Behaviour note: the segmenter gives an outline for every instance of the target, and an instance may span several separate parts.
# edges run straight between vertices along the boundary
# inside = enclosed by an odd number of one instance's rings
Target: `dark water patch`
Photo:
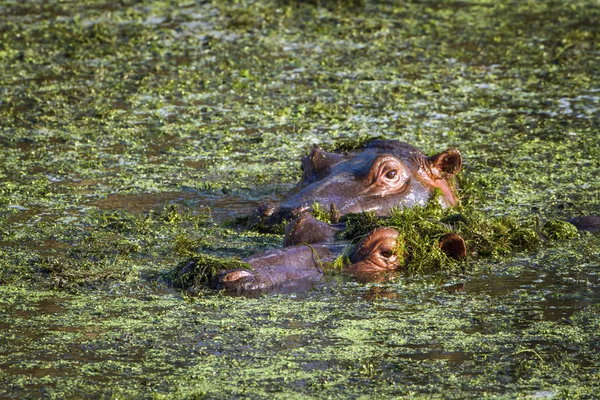
[[[44,299],[39,301],[37,305],[39,313],[46,314],[59,313],[64,311],[64,307],[60,303],[61,299],[54,299],[50,300],[48,299]]]
[[[539,279],[539,275],[533,271],[515,276],[485,276],[478,279],[471,280],[466,284],[464,290],[466,293],[481,294],[487,294],[494,297],[499,297],[504,296],[519,290],[532,288],[532,283]],[[546,273],[542,273],[542,277],[546,277]]]
[[[83,341],[96,339],[104,333],[104,329],[100,329],[96,326],[70,326],[68,327],[58,327],[52,328],[49,330],[60,332],[64,332],[79,333]]]
[[[31,250],[40,252],[42,254],[49,254],[59,252],[64,252],[71,247],[68,243],[61,242],[54,240],[42,240],[28,246]]]
[[[12,210],[19,211],[8,217],[8,221],[12,223],[17,223],[25,221],[29,219],[33,216],[37,215],[43,212],[43,208],[35,207],[30,209],[19,205],[14,204],[7,207]]]
[[[229,195],[206,195],[187,192],[180,192],[154,193],[131,195],[126,195],[116,194],[107,196],[106,199],[97,200],[86,203],[86,207],[97,207],[101,210],[123,210],[132,213],[143,213],[170,204],[185,204],[193,209],[197,212],[206,214],[212,217],[216,222],[223,222],[238,217],[250,215],[264,200],[250,199]]]
[[[184,165],[190,168],[197,169],[205,169],[211,164],[210,161],[206,160],[198,160],[196,161],[184,161]]]
[[[548,321],[564,321],[575,313],[591,305],[600,300],[600,293],[590,290],[589,281],[577,280],[565,280],[564,276],[555,272],[542,271],[538,272],[526,272],[516,276],[496,276],[470,280],[465,285],[465,294],[490,295],[493,302],[495,298],[501,303],[515,301],[514,318],[514,326],[521,329],[530,326],[532,322],[541,320]]]
[[[168,204],[182,203],[186,199],[191,198],[193,194],[186,192],[169,192],[167,193],[153,193],[130,195],[113,194],[108,196],[104,199],[88,202],[85,206],[97,207],[101,210],[124,210],[128,212],[135,213],[147,212],[151,209]]]
[[[54,377],[58,376],[63,372],[58,369],[52,368],[31,368],[26,370],[22,370],[17,368],[6,367],[8,368],[2,368],[5,369],[7,373],[14,374],[18,374],[30,376],[33,378]]]
[[[96,187],[103,184],[103,181],[98,179],[73,178],[68,178],[60,182],[60,184],[69,187],[78,188],[78,193],[83,194],[90,194],[95,193],[94,187]]]
[[[12,144],[15,148],[21,151],[27,151],[29,150],[37,144],[34,140],[26,138],[22,138]]]
[[[428,360],[443,360],[447,361],[452,364],[461,364],[465,362],[474,359],[472,354],[462,352],[450,353],[439,351],[428,351],[428,352],[408,354],[403,355],[401,354],[397,355],[398,358],[403,358],[417,361]]]

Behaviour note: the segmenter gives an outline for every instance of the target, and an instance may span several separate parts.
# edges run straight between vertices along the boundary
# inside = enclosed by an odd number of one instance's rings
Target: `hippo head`
[[[373,140],[364,147],[351,153],[339,154],[324,151],[315,146],[310,154],[302,159],[303,176],[299,184],[285,197],[280,205],[265,203],[255,210],[254,222],[266,228],[280,223],[284,220],[290,220],[310,209],[315,204],[332,210],[332,214],[342,215],[366,211],[373,211],[378,215],[386,215],[392,207],[413,207],[417,205],[425,205],[437,187],[441,192],[440,200],[444,206],[453,206],[458,202],[454,190],[454,177],[463,164],[461,156],[457,149],[450,149],[431,157],[426,157],[420,150],[406,143],[392,140]]]
[[[308,245],[293,246],[257,254],[245,259],[253,269],[241,269],[220,271],[211,281],[210,286],[217,289],[223,289],[229,292],[246,292],[270,289],[278,285],[284,285],[304,278],[321,276],[323,271],[323,263],[332,263],[345,250],[345,244],[317,244],[312,246]],[[377,228],[372,231],[355,246],[349,257],[352,264],[346,269],[358,277],[364,277],[385,271],[389,271],[400,267],[403,261],[402,254],[398,255],[397,248],[398,231],[391,228]]]
[[[276,286],[311,277],[321,277],[324,263],[334,263],[337,258],[345,252],[346,243],[321,243],[312,245],[296,245],[256,254],[244,260],[252,269],[238,269],[221,271],[212,278],[209,284],[212,288],[225,290],[229,292],[246,292],[271,289]],[[351,265],[344,270],[353,274],[359,281],[366,282],[380,281],[392,275],[386,274],[403,266],[406,254],[405,243],[396,229],[388,227],[380,227],[371,231],[354,246],[348,257]],[[460,259],[466,254],[464,239],[454,233],[449,233],[441,237],[439,246],[448,256]],[[188,263],[180,273],[193,273],[193,266]]]

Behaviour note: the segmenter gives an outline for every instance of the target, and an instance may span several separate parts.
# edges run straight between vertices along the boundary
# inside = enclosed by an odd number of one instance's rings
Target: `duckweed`
[[[598,143],[600,7],[591,0],[490,2],[486,1],[224,1],[3,1],[0,7],[0,397],[25,398],[364,397],[514,398],[519,397],[594,398],[599,391],[598,306],[599,235],[578,232],[564,222],[575,216],[598,215],[600,152]],[[264,200],[280,200],[300,178],[300,158],[315,144],[327,149],[350,150],[376,136],[406,141],[431,154],[456,146],[465,159],[460,181],[462,208],[452,210],[420,209],[390,216],[416,243],[407,242],[408,254],[423,254],[424,259],[408,258],[410,273],[391,281],[365,284],[335,272],[307,291],[236,298],[205,290],[193,295],[172,287],[176,269],[196,254],[208,267],[282,245],[282,236],[259,234],[236,222]],[[448,264],[433,251],[439,234],[452,230],[466,237],[470,254],[461,265]],[[384,222],[363,214],[346,234],[358,240],[361,230]]]

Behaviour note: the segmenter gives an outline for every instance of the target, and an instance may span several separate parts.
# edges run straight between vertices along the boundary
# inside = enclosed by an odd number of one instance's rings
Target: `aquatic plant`
[[[349,152],[361,148],[369,142],[373,140],[382,139],[386,139],[381,135],[372,135],[363,133],[351,138],[340,138],[335,141],[331,147],[330,151],[337,152]]]
[[[513,216],[491,217],[468,206],[444,209],[435,196],[424,206],[420,206],[410,209],[393,209],[389,218],[376,217],[374,213],[349,214],[345,219],[346,227],[338,237],[355,242],[375,228],[385,226],[397,229],[402,235],[407,256],[407,262],[404,267],[409,274],[420,274],[436,272],[462,272],[462,261],[447,256],[440,250],[439,241],[443,235],[452,232],[459,234],[466,242],[468,259],[475,257],[494,257],[507,256],[510,252],[536,249],[542,243],[541,234],[551,240],[563,240],[570,239],[578,235],[576,228],[569,222],[549,220],[541,228],[536,218],[517,218]],[[549,227],[560,227],[562,235],[549,233]]]
[[[550,239],[555,240],[568,240],[577,237],[579,233],[576,227],[572,224],[568,222],[564,221],[550,220],[552,221],[547,221],[542,225],[541,231],[544,235]]]

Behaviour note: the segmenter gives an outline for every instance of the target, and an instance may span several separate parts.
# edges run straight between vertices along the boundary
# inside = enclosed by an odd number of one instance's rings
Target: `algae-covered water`
[[[241,257],[282,245],[282,235],[250,232],[237,222],[265,199],[278,200],[300,178],[299,159],[315,143],[326,147],[341,139],[376,136],[407,141],[430,154],[455,146],[464,156],[463,196],[472,208],[490,218],[505,216],[537,223],[600,213],[600,4],[596,1],[371,1],[367,0],[275,1],[3,1],[0,9],[0,397],[13,398],[306,398],[472,397],[595,398],[600,389],[600,236],[586,231],[571,239],[545,241],[533,250],[514,249],[487,257],[469,256],[462,274],[401,276],[387,283],[361,283],[335,272],[299,291],[236,298],[204,289],[191,294],[171,285],[175,271],[194,251],[217,257]]]

